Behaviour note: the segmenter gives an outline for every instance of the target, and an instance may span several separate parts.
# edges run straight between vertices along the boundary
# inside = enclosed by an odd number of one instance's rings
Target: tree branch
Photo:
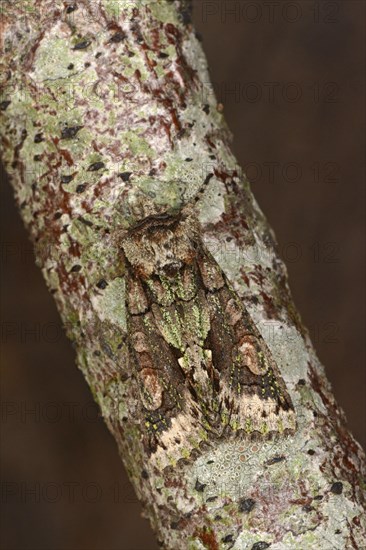
[[[167,0],[78,2],[25,0],[21,2],[2,2],[1,120],[2,157],[11,178],[20,211],[35,247],[37,259],[77,353],[78,363],[116,441],[129,476],[161,543],[167,548],[253,548],[362,548],[366,536],[362,471],[365,457],[348,430],[289,293],[285,269],[277,254],[275,240],[230,149],[230,135],[210,87],[205,58],[191,23],[188,2]]]

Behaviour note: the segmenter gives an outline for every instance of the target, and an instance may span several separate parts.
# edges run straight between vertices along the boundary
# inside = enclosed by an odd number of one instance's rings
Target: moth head
[[[185,196],[186,183],[178,180],[172,181],[164,181],[155,179],[150,177],[146,178],[141,177],[135,182],[130,187],[119,207],[124,219],[124,226],[130,230],[137,226],[155,217],[174,216],[181,211],[187,203]]]
[[[205,179],[188,177],[181,179],[177,178],[170,180],[157,179],[153,177],[140,177],[128,185],[130,187],[124,191],[123,199],[117,209],[119,214],[118,219],[118,223],[129,230],[151,219],[166,216],[174,217],[191,207],[195,207],[199,201],[214,174],[209,172]]]
[[[196,256],[196,245],[198,237],[198,231],[197,222],[189,212],[182,210],[177,215],[168,214],[149,216],[141,221],[128,231],[123,240],[122,247],[128,261],[141,277],[147,279],[153,274],[169,276],[173,275],[180,270],[182,266],[191,264]]]

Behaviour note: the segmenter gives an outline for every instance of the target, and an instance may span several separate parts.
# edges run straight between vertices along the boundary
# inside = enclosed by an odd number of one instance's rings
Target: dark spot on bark
[[[184,128],[178,131],[176,137],[177,135],[177,139],[182,139],[185,135],[186,134],[186,130]]]
[[[323,499],[323,495],[316,495],[314,498],[314,500],[322,500]]]
[[[206,502],[215,502],[213,501],[217,500],[218,497],[217,496],[214,496],[207,498]]]
[[[102,353],[98,350],[96,350],[93,352],[94,356],[100,356],[101,354]]]
[[[270,465],[272,465],[281,462],[285,460],[285,457],[283,456],[277,456],[268,460],[265,464],[269,466]]]
[[[217,514],[214,518],[214,520],[219,521],[222,519],[222,516],[218,515]]]
[[[54,216],[54,220],[55,218],[56,220],[61,218],[62,216],[62,212],[56,212]]]
[[[298,384],[300,386],[304,386],[306,385],[306,381],[303,379],[299,379]]]
[[[270,547],[270,544],[267,543],[263,541],[258,541],[260,542],[256,542],[252,547],[251,550],[264,550]]]
[[[72,63],[70,63],[67,68],[69,70],[75,69],[74,68],[74,64]]]
[[[308,504],[307,504],[302,507],[302,510],[308,513],[314,510],[314,507]]]
[[[254,499],[248,498],[246,499],[244,498],[240,500],[239,505],[239,511],[244,513],[248,513],[252,511],[254,508],[256,503]]]
[[[110,359],[115,360],[115,357],[111,347],[107,342],[102,342],[101,344],[102,350]]]
[[[102,54],[102,52],[97,52],[98,53],[94,56],[98,59]]]
[[[160,52],[158,55],[159,58],[161,59],[165,59],[169,57],[169,54],[168,54],[164,52]]]
[[[82,266],[78,264],[74,265],[71,269],[71,272],[75,273],[80,271],[82,268]]]
[[[204,185],[206,186],[214,175],[215,174],[211,173],[207,175],[204,181]]]
[[[187,8],[183,9],[180,13],[183,24],[187,26],[188,25],[192,23],[192,19],[191,8],[190,10],[188,6]]]
[[[179,528],[179,521],[174,521],[170,523],[170,528],[174,530],[178,530]]]
[[[85,68],[89,68],[91,65],[91,63],[89,62],[85,62],[84,65]]]
[[[125,33],[124,33],[121,31],[117,32],[111,37],[111,38],[109,42],[112,43],[119,43],[123,41],[126,37]]]
[[[233,542],[233,536],[234,535],[230,534],[226,536],[221,539],[223,543],[228,543]]]
[[[216,160],[216,156],[214,155],[209,155],[209,158],[212,160]]]
[[[99,162],[94,163],[90,165],[87,171],[91,172],[100,170],[101,169],[105,167],[105,164],[103,162],[99,161]]]
[[[88,220],[87,220],[81,216],[78,219],[80,222],[89,227],[93,227],[93,223]]]
[[[71,13],[77,9],[77,5],[73,4],[71,5],[70,5],[66,8],[66,12],[67,14]]]
[[[141,31],[138,24],[136,23],[134,23],[131,28],[131,29],[135,35],[135,39],[138,44],[142,44],[144,43],[144,39]]]
[[[214,463],[214,460],[211,460],[207,461],[207,464],[211,464]]]
[[[10,105],[11,101],[7,100],[0,102],[0,109],[1,111],[5,111],[9,105]]]
[[[315,455],[315,451],[312,449],[310,449],[307,451],[310,456],[311,456]]]
[[[34,161],[37,162],[41,161],[42,157],[41,155],[35,155],[33,158]]]
[[[79,51],[77,50],[83,50],[87,48],[91,43],[91,41],[86,39],[84,39],[76,44],[73,48],[73,50]]]
[[[34,138],[34,143],[39,143],[43,141],[44,141],[43,134],[41,133],[37,133]]]
[[[73,180],[74,176],[72,175],[64,175],[62,176],[61,177],[61,183],[63,184],[67,184],[71,182]]]
[[[208,115],[210,112],[210,108],[209,104],[207,104],[203,107],[203,111]]]
[[[206,484],[204,484],[200,483],[198,479],[197,478],[195,485],[195,490],[198,492],[203,492],[206,486]]]
[[[143,479],[148,479],[149,476],[146,470],[142,470],[141,475]]]
[[[335,532],[335,534],[341,534],[341,530],[339,529],[338,528]]]
[[[352,519],[352,523],[353,523],[359,527],[360,527],[360,517],[358,516],[354,516]]]
[[[76,187],[76,192],[79,193],[79,194],[84,192],[86,188],[86,184],[81,184]]]
[[[69,139],[74,138],[77,134],[83,127],[84,126],[76,126],[72,127],[66,126],[62,129],[61,134],[61,139]]]
[[[103,279],[101,279],[96,285],[99,289],[104,290],[108,285],[108,283]]]
[[[343,490],[343,486],[342,482],[334,482],[331,487],[331,489],[330,489],[332,493],[338,495],[342,494]]]
[[[194,160],[191,158],[186,158],[185,161],[187,162],[191,162]]]
[[[132,174],[132,172],[125,172],[118,174],[119,178],[120,176],[121,178],[124,182],[128,182],[130,178],[130,177]]]

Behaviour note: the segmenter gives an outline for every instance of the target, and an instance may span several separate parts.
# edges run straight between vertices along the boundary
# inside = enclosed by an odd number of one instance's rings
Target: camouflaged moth
[[[130,230],[123,240],[123,247],[127,269],[127,300],[130,367],[139,381],[141,430],[143,443],[153,463],[162,468],[194,455],[204,442],[209,443],[223,435],[234,434],[243,437],[270,437],[276,434],[290,434],[296,430],[295,414],[292,402],[272,355],[246,309],[217,263],[204,246],[200,237],[198,224],[188,210],[183,210],[177,215],[150,216]]]

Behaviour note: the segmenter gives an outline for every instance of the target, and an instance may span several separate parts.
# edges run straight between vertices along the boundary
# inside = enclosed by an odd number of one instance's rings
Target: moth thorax
[[[128,260],[131,264],[144,278],[148,278],[153,274],[165,272],[168,274],[176,272],[184,266],[192,262],[196,254],[193,243],[184,231],[179,227],[174,230],[164,227],[159,227],[148,231],[136,233],[125,240],[123,247],[125,253]]]

